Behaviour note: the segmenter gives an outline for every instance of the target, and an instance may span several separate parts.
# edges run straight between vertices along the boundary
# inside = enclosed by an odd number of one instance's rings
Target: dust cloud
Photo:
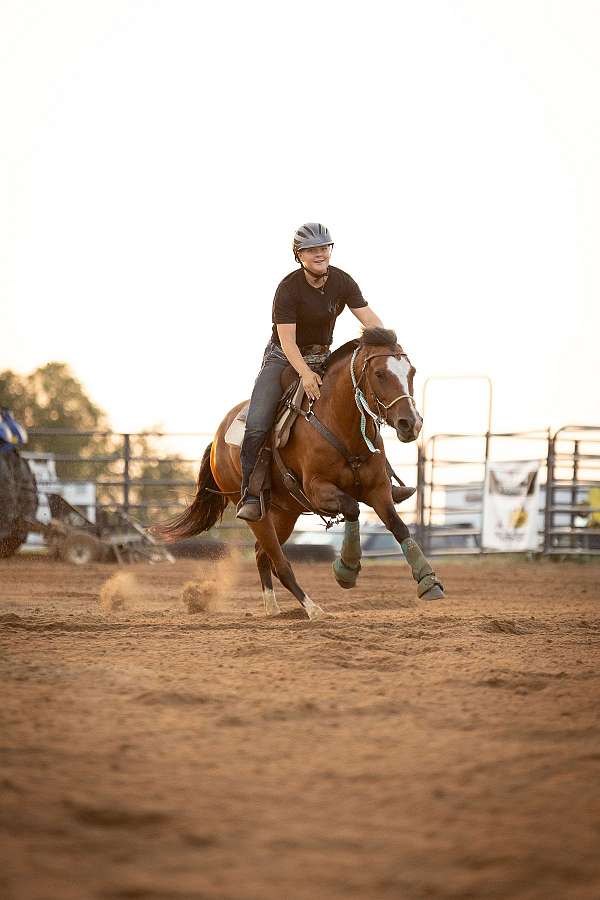
[[[102,586],[100,590],[99,599],[101,608],[106,612],[112,612],[124,610],[133,603],[137,603],[141,589],[136,577],[132,572],[120,571],[108,579]]]
[[[164,615],[182,605],[187,613],[222,613],[232,606],[232,591],[235,586],[243,559],[241,553],[235,549],[225,558],[218,561],[207,560],[195,563],[189,578],[178,593],[157,591],[155,580],[150,578],[147,568],[138,571],[120,570],[105,581],[99,592],[99,606],[106,613],[117,613],[127,611],[144,615]]]
[[[234,549],[227,557],[217,562],[207,562],[197,566],[197,577],[184,584],[181,595],[181,602],[188,613],[193,614],[206,612],[215,613],[224,612],[227,608],[231,590],[235,583],[242,560],[240,552]]]

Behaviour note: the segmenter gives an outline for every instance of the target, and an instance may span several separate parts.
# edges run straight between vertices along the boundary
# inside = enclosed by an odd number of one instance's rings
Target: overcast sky
[[[273,293],[280,279],[295,267],[290,247],[293,230],[306,219],[327,223],[335,241],[333,263],[352,273],[372,307],[398,335],[418,370],[417,395],[427,376],[475,373],[493,377],[495,428],[507,430],[600,422],[599,379],[600,315],[600,3],[581,0],[429,0],[425,2],[202,2],[117,0],[0,0],[0,205],[1,367],[26,372],[50,360],[66,360],[118,429],[133,430],[159,423],[172,430],[213,430],[229,407],[249,394],[269,333]],[[447,386],[432,381],[426,411],[427,431],[486,428],[485,386],[459,381]],[[358,322],[346,311],[336,327],[336,344],[356,335]]]

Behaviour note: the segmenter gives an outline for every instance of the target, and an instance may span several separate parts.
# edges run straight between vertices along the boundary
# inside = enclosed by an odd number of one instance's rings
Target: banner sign
[[[527,550],[537,550],[539,546],[538,531],[539,487],[539,460],[522,462],[502,462],[488,463],[484,489],[482,536],[482,545],[484,549],[517,552]]]

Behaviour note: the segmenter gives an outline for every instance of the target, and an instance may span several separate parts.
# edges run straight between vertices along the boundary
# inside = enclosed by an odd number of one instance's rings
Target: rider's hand
[[[305,391],[310,400],[317,399],[320,397],[320,392],[319,387],[322,383],[321,377],[316,373],[309,369],[306,373],[302,375],[302,382]]]

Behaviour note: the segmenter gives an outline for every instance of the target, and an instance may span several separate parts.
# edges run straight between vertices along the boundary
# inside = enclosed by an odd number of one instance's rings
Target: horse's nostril
[[[401,417],[398,421],[398,426],[402,432],[412,432],[412,425],[409,420]]]

